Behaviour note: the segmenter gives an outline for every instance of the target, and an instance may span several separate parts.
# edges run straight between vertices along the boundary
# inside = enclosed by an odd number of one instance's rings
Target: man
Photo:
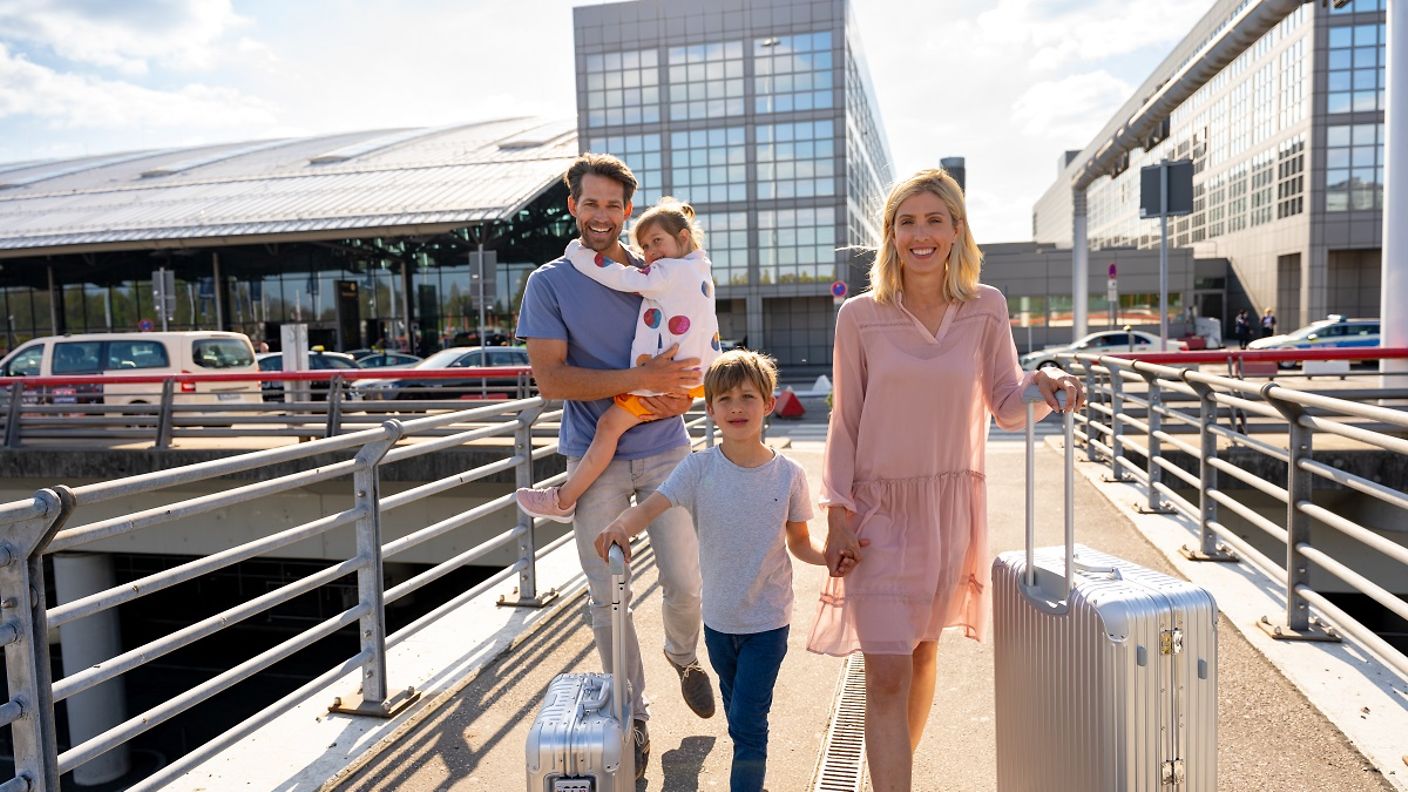
[[[631,366],[630,351],[642,298],[612,290],[577,272],[565,257],[539,267],[529,277],[521,306],[517,335],[525,339],[533,373],[543,398],[566,399],[560,432],[560,448],[571,470],[590,445],[598,419],[611,406],[614,395],[639,390],[681,395],[700,382],[697,359],[673,360],[674,346],[642,366]],[[610,667],[610,575],[592,545],[597,534],[635,500],[644,502],[688,453],[688,438],[680,417],[690,405],[689,397],[669,395],[647,400],[655,419],[631,429],[622,437],[611,465],[578,501],[574,519],[576,544],[589,587],[593,631],[604,666]],[[673,507],[648,526],[662,590],[666,656],[679,675],[682,695],[695,714],[708,718],[716,709],[710,679],[696,659],[701,627],[701,581],[697,539],[688,512]],[[582,245],[616,261],[642,267],[644,261],[620,243],[622,228],[631,214],[636,178],[623,162],[608,155],[584,154],[566,171],[569,213],[575,218]],[[648,716],[638,638],[628,609],[625,661],[616,669],[631,685],[637,776],[643,775],[649,757]]]

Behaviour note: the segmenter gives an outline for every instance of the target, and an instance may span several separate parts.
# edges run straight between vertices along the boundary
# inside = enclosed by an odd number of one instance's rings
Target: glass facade
[[[1336,125],[1327,128],[1325,156],[1326,170],[1325,208],[1327,212],[1382,209],[1383,195],[1384,125],[1380,123],[1368,124]]]
[[[883,130],[872,111],[871,91],[846,5],[826,0],[760,0],[742,10],[719,0],[702,0],[688,10],[687,24],[675,25],[683,11],[661,0],[579,7],[575,22],[579,69],[579,127],[583,150],[620,155],[642,179],[641,210],[666,193],[695,205],[715,270],[719,307],[734,338],[771,353],[784,365],[806,362],[823,366],[829,358],[835,307],[828,284],[845,279],[853,294],[864,289],[864,272],[846,246],[876,243],[875,220],[862,214],[877,212],[891,174]],[[596,78],[597,66],[657,63],[661,103],[655,120],[614,112],[613,82]],[[656,150],[660,165],[641,168]],[[659,13],[660,26],[637,22]],[[641,30],[658,30],[658,38],[640,35]],[[652,139],[631,147],[632,136]]]
[[[660,121],[660,97],[658,52],[652,48],[648,50],[604,53],[589,56],[586,60],[586,97],[585,106],[587,125],[593,127],[620,124],[654,123]]]
[[[1159,239],[1159,221],[1139,219],[1139,168],[1167,159],[1190,159],[1194,166],[1193,214],[1169,219],[1170,245],[1184,246],[1301,215],[1306,210],[1306,178],[1312,82],[1309,55],[1313,41],[1313,7],[1306,5],[1293,12],[1170,113],[1167,136],[1129,154],[1128,168],[1112,178],[1100,180],[1088,190],[1090,248],[1155,247]]]

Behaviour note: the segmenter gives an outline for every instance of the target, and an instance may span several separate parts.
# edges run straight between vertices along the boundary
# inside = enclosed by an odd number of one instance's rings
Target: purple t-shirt
[[[550,339],[568,342],[566,361],[571,366],[594,369],[624,369],[632,367],[631,350],[641,297],[609,289],[577,271],[565,257],[538,267],[528,279],[521,305],[516,336],[525,339]],[[646,458],[686,444],[688,440],[681,417],[642,423],[627,431],[619,442],[615,458],[624,460]],[[571,457],[584,456],[594,436],[597,421],[613,403],[612,398],[593,401],[566,401],[559,436],[559,453]],[[637,267],[644,262],[628,253]]]

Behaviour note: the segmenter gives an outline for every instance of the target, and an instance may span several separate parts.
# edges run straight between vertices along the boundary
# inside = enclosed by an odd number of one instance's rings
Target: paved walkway
[[[503,790],[523,788],[524,739],[546,684],[558,672],[596,669],[599,663],[578,600],[469,683],[453,702],[409,727],[401,740],[346,779],[338,790]],[[1326,720],[1225,621],[1220,631],[1219,784],[1221,790],[1390,790],[1389,786]],[[995,789],[995,769],[991,646],[946,635],[941,645],[938,693],[929,726],[916,757],[916,789],[987,792]],[[660,652],[660,598],[649,552],[638,560],[637,624],[644,644],[648,689],[655,701],[651,730],[653,754],[642,790],[726,790],[730,748],[722,715],[703,722],[690,714],[678,697],[673,675]],[[808,654],[802,646],[814,615],[814,601],[825,570],[797,564],[797,608],[790,648],[774,706],[768,788],[774,792],[809,789],[841,665],[840,660]],[[988,454],[990,521],[995,552],[1020,547],[1022,532],[1022,445],[1015,435],[995,435]],[[1171,567],[1089,483],[1078,477],[1076,496],[1079,541],[1173,575]],[[814,489],[820,482],[821,446],[810,423],[776,426],[771,436],[796,439],[787,453],[806,467]],[[1059,456],[1045,447],[1040,450],[1037,503],[1060,504]],[[1038,542],[1045,545],[1060,541],[1060,509],[1050,510],[1038,521]]]

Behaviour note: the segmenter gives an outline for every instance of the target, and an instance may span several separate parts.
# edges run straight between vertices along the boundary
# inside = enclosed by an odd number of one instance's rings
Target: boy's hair
[[[626,163],[614,156],[607,154],[583,153],[571,164],[564,175],[564,180],[574,201],[580,200],[582,179],[587,173],[611,179],[622,185],[624,202],[630,203],[638,185],[638,181]]]
[[[641,247],[640,238],[651,226],[658,226],[671,236],[676,237],[684,230],[688,230],[696,248],[703,248],[704,232],[697,222],[695,212],[692,206],[671,196],[664,196],[656,204],[644,212],[635,222],[631,230],[632,241],[637,248]]]
[[[715,397],[747,382],[751,382],[765,399],[772,396],[777,384],[777,372],[775,360],[769,356],[750,350],[737,349],[724,353],[714,360],[705,373],[703,381],[706,401],[712,403]]]

